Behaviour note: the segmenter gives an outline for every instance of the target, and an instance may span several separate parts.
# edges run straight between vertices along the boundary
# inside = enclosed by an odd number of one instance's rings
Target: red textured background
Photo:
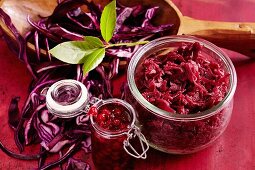
[[[235,103],[232,118],[228,127],[223,135],[210,147],[197,153],[183,156],[172,155],[159,152],[151,149],[149,153],[148,159],[143,161],[139,160],[135,162],[135,169],[140,170],[148,169],[149,170],[163,170],[167,169],[180,170],[255,170],[255,79],[255,61],[239,54],[228,51],[229,56],[233,61],[237,71],[238,81],[237,90],[235,96]],[[9,129],[7,121],[7,112],[10,100],[15,95],[21,96],[21,101],[20,106],[22,106],[26,97],[28,85],[31,79],[29,74],[25,67],[9,49],[3,40],[0,40],[0,140],[12,150],[17,151],[14,144],[12,131]],[[228,21],[246,21],[255,22],[255,0],[173,0],[184,15],[200,19]],[[21,161],[10,158],[0,151],[0,169],[6,170],[7,169],[32,169],[38,166],[36,161]],[[26,153],[36,152],[38,147],[34,146],[26,149]]]

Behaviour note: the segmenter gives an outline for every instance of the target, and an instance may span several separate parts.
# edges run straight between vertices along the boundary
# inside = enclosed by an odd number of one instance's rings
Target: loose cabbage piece
[[[8,118],[9,122],[8,120],[9,125],[12,129],[16,129],[20,120],[20,114],[19,116],[20,112],[18,107],[18,103],[20,99],[20,97],[14,97],[11,101],[8,112],[8,116],[9,116]]]
[[[69,158],[68,161],[68,163],[66,167],[66,170],[89,170],[91,169],[88,163],[83,162],[82,160],[78,160],[73,158]]]

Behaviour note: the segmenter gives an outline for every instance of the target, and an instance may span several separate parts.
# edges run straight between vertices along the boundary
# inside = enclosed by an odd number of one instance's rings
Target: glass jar
[[[75,80],[69,79],[61,80],[55,83],[47,90],[46,99],[46,105],[50,113],[59,118],[71,118],[79,116],[80,114],[84,114],[90,118],[91,124],[92,155],[93,161],[98,170],[103,169],[105,170],[110,169],[125,169],[129,164],[132,157],[146,159],[149,146],[143,134],[141,133],[139,128],[135,125],[136,117],[133,107],[128,103],[123,100],[113,98],[104,100],[93,97],[89,98],[87,88],[81,83]],[[113,123],[121,123],[121,120],[125,119],[126,126],[121,129],[108,130],[96,121],[94,120],[95,116],[94,114],[90,114],[92,109],[100,111],[100,108],[106,108],[111,107],[115,110],[119,111],[111,118],[120,118]],[[122,109],[116,110],[121,107]]]
[[[146,153],[148,149],[148,144],[145,142],[145,144],[142,142],[146,141],[143,135],[141,134],[139,129],[135,125],[136,115],[135,117],[135,112],[131,105],[124,101],[119,99],[110,99],[106,100],[102,100],[93,105],[90,109],[97,109],[98,115],[106,108],[116,109],[120,109],[122,113],[121,117],[125,117],[128,121],[125,120],[127,127],[123,129],[119,130],[106,129],[102,127],[102,123],[94,119],[94,114],[89,111],[91,123],[92,129],[91,127],[92,133],[92,158],[95,166],[97,170],[119,170],[126,169],[130,163],[132,157],[146,159]],[[130,139],[135,140],[135,137],[138,137],[138,145],[134,146],[135,144],[131,144]],[[142,150],[138,155],[137,147],[141,146]],[[113,114],[112,116],[117,116]]]
[[[49,111],[49,112],[58,117],[63,118],[71,118],[79,115],[83,113],[86,107],[89,102],[89,98],[88,91],[84,84],[78,81],[71,79],[66,79],[55,82],[47,91],[46,98],[46,105]]]
[[[233,97],[236,89],[237,79],[235,69],[231,61],[225,53],[219,48],[213,44],[207,41],[193,37],[187,36],[170,36],[157,39],[147,44],[138,50],[134,55],[129,64],[127,77],[128,79],[128,85],[130,92],[127,101],[132,104],[136,111],[140,129],[145,136],[150,146],[158,150],[169,153],[182,154],[193,153],[207,147],[223,133],[229,122],[231,117],[233,106]],[[205,55],[220,63],[223,69],[229,73],[229,87],[226,95],[221,102],[211,108],[204,111],[192,114],[186,114],[186,115],[167,112],[153,105],[145,99],[139,91],[135,81],[135,77],[139,72],[139,67],[144,60],[153,54],[165,48],[176,49],[184,43],[193,43],[198,42],[203,46],[202,51],[202,55]]]

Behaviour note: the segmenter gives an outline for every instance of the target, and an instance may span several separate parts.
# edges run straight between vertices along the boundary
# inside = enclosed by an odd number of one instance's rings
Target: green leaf
[[[83,74],[85,74],[97,67],[102,61],[105,55],[105,48],[102,48],[98,49],[93,52],[89,55],[83,58],[82,62],[84,63],[83,68]]]
[[[105,6],[105,7],[102,13],[100,21],[100,26],[101,34],[105,41],[108,42],[109,42],[113,35],[116,23],[116,0],[113,0],[112,2]]]
[[[96,37],[90,36],[85,36],[84,39],[85,43],[87,43],[88,47],[93,48],[97,48],[104,47],[104,45],[100,39]]]
[[[101,48],[104,48],[104,46],[100,39],[96,37],[88,36],[84,38],[86,40],[82,41],[70,41],[59,44],[53,48],[49,51],[54,57],[64,62],[71,64],[81,64],[84,57],[89,55],[95,51]]]

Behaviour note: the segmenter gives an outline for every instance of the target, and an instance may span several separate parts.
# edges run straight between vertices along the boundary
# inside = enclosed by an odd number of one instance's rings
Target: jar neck
[[[74,82],[70,83],[71,82],[63,82],[62,84],[58,84],[53,90],[51,93],[51,95],[54,101],[55,101],[61,105],[65,106],[74,104],[75,103],[79,101],[81,97],[82,91],[81,86],[78,84]]]
[[[91,125],[94,131],[102,136],[107,137],[118,137],[124,135],[126,135],[130,129],[132,129],[135,125],[135,112],[132,106],[128,103],[123,100],[118,99],[114,98],[112,99],[102,100],[92,106],[97,108],[97,109],[104,105],[109,104],[116,103],[114,104],[119,104],[125,107],[128,111],[127,113],[128,113],[131,119],[129,124],[126,129],[118,130],[114,131],[105,129],[99,126],[97,122],[95,122],[93,115],[90,115]]]
[[[88,94],[87,88],[82,83],[75,80],[68,79],[66,80],[62,80],[55,83],[48,89],[46,96],[46,105],[49,111],[50,112],[54,115],[58,117],[65,118],[69,118],[74,117],[82,113],[87,104],[89,99]]]

